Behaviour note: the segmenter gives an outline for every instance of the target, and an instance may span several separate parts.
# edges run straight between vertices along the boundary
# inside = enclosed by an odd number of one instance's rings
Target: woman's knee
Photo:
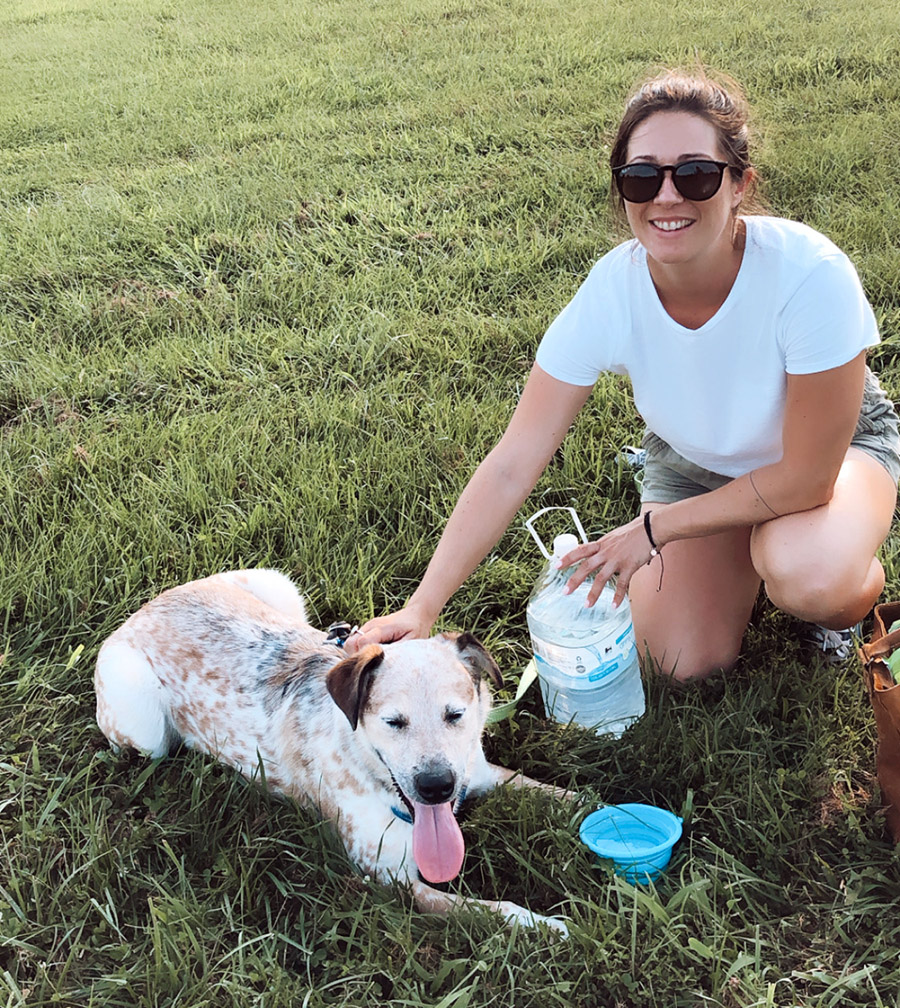
[[[854,624],[865,616],[884,587],[884,571],[875,555],[888,532],[894,512],[896,488],[885,470],[874,460],[851,447],[843,466],[830,503],[806,512],[788,515],[755,527],[750,540],[750,559],[764,583],[767,595],[776,607],[801,619],[840,629]]]
[[[865,564],[861,561],[841,563],[824,555],[806,562],[795,556],[793,562],[764,566],[760,571],[767,597],[779,609],[805,621],[840,628],[851,626],[864,617],[871,608],[884,586],[884,574],[878,559],[868,558]]]
[[[639,645],[648,651],[654,670],[677,681],[697,680],[730,668],[735,664],[759,588],[759,580],[750,562],[748,529],[702,538],[672,542],[664,547],[665,566],[652,564],[637,571],[631,580],[630,591],[635,632]]]

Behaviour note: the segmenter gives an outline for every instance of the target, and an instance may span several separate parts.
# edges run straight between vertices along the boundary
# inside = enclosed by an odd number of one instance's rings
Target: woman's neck
[[[647,255],[648,269],[663,307],[674,320],[687,328],[699,328],[713,317],[728,297],[740,270],[745,246],[746,226],[742,220],[738,219],[734,232],[725,248],[710,249],[702,258],[685,263],[664,264]]]

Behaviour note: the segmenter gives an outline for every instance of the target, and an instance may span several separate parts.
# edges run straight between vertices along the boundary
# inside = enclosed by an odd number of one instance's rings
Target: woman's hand
[[[408,605],[396,612],[372,619],[361,626],[357,632],[348,637],[344,644],[344,650],[350,655],[355,654],[366,645],[376,643],[390,643],[402,640],[428,637],[433,623],[413,605]]]
[[[561,561],[561,567],[578,566],[567,582],[566,589],[569,594],[592,575],[594,580],[587,597],[587,605],[593,605],[599,597],[606,583],[615,576],[614,606],[618,606],[625,597],[631,578],[636,570],[648,563],[652,557],[651,545],[646,532],[642,515],[627,524],[613,530],[596,541],[579,546],[564,556]]]

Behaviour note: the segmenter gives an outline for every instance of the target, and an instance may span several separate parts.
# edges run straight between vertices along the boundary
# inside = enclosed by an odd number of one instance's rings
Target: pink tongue
[[[413,845],[413,857],[423,878],[432,883],[448,882],[457,876],[461,868],[465,851],[463,836],[452,810],[452,803],[447,802],[439,805],[425,805],[414,802]]]

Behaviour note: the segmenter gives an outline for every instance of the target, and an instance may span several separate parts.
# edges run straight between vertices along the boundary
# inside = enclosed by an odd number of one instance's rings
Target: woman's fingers
[[[394,613],[372,619],[362,625],[357,633],[347,639],[343,648],[350,654],[354,654],[367,644],[376,643],[384,644],[412,638],[427,637],[431,625],[404,608]]]
[[[575,568],[566,583],[566,592],[570,593],[583,583],[586,578],[593,576],[603,561],[599,551],[599,543],[591,543],[576,549],[562,559],[561,567],[567,568],[573,566]]]
[[[637,519],[616,529],[596,541],[578,546],[561,558],[560,567],[575,567],[566,584],[567,593],[574,592],[586,579],[593,577],[593,582],[587,594],[587,605],[591,606],[595,604],[607,582],[615,577],[614,605],[618,606],[625,597],[632,576],[637,569],[650,560],[649,544],[646,539],[641,519]]]

